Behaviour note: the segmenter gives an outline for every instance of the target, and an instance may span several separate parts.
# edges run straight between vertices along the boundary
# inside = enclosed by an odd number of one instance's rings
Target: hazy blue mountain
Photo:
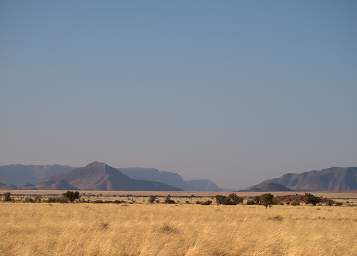
[[[241,191],[249,191],[266,192],[287,191],[291,191],[291,189],[290,189],[285,186],[284,185],[268,181],[266,181],[259,184],[253,186]]]
[[[94,162],[84,167],[76,168],[64,174],[50,179],[37,185],[37,188],[46,189],[69,189],[92,190],[112,190],[135,191],[133,190],[142,191],[178,191],[182,189],[163,183],[153,181],[132,179],[124,174],[119,170],[112,167],[104,163],[98,162]]]
[[[50,187],[58,187],[70,189],[71,186],[62,182],[59,183],[58,177],[64,177],[62,176],[77,168],[75,167],[60,165],[22,165],[18,164],[16,165],[8,165],[0,166],[0,181],[6,184],[13,184],[22,189],[30,189]],[[131,178],[131,179],[140,180],[152,181],[164,183],[181,190],[192,191],[223,191],[213,182],[206,179],[202,179],[187,181],[182,178],[179,174],[173,172],[163,171],[159,171],[158,169],[148,168],[133,167],[131,168],[116,168],[123,174]],[[56,177],[56,182],[50,186],[48,182],[51,180],[51,177]]]
[[[129,167],[131,168],[119,168],[119,170],[129,177],[136,179],[149,180],[161,182],[174,186],[186,191],[222,191],[222,189],[218,187],[215,183],[209,180],[205,179],[186,181],[178,174],[176,173],[165,171],[161,171],[157,169],[153,168]]]
[[[22,189],[30,189],[49,190],[79,190],[80,188],[71,184],[71,183],[64,179],[51,178],[50,180],[42,181],[35,185],[34,186],[22,187]]]
[[[18,188],[14,185],[7,184],[0,182],[0,190],[16,189]]]
[[[194,180],[186,181],[189,186],[191,191],[222,191],[222,189],[215,184],[215,183],[210,180],[206,179],[198,179]]]
[[[34,184],[42,180],[48,179],[52,176],[60,175],[69,171],[73,169],[73,167],[60,165],[25,165],[17,164],[15,165],[8,165],[0,166],[0,181],[6,184],[12,184],[18,186],[22,186],[26,184]]]
[[[164,171],[159,171],[158,169],[152,168],[132,167],[128,167],[130,168],[119,168],[120,171],[131,178],[135,179],[148,180],[163,182],[170,185],[178,187],[184,190],[187,190],[187,183],[183,180],[181,176],[175,173]]]
[[[302,173],[289,173],[282,176],[278,178],[270,179],[262,182],[254,186],[247,188],[247,190],[254,191],[265,186],[269,184],[278,184],[283,186],[291,190],[304,191],[332,191],[336,192],[357,190],[357,167],[334,167],[321,170],[315,170]]]

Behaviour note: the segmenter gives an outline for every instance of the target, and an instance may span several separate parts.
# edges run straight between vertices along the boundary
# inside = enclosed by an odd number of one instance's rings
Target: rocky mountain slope
[[[264,191],[264,189],[271,187],[273,187],[274,191],[286,191],[286,189],[290,190],[303,191],[331,191],[335,192],[350,191],[357,190],[357,167],[332,167],[326,169],[320,170],[316,170],[300,173],[289,173],[277,178],[270,179],[262,182],[254,186],[247,188],[246,191]],[[266,191],[273,191],[271,190],[265,190]],[[280,187],[276,186],[277,185],[280,185]],[[275,186],[271,184],[276,184]]]

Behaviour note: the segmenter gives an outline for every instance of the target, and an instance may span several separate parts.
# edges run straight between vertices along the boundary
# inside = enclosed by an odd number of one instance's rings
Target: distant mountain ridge
[[[48,179],[53,176],[57,176],[58,175],[63,174],[75,168],[74,167],[62,165],[32,165],[15,164],[9,165],[0,166],[0,182],[17,186],[22,186],[26,184],[34,184],[44,180]]]
[[[96,176],[92,173],[99,173],[103,174],[107,171],[103,169],[104,163],[96,162],[81,168],[77,168],[69,166],[55,165],[10,165],[0,166],[0,189],[16,189],[75,189],[79,187],[85,187],[89,189],[98,189],[102,188],[106,190],[113,188],[110,182],[87,186],[88,184],[81,184],[80,180],[90,180],[87,171],[83,171],[83,168],[91,168],[96,167],[91,172],[91,177]],[[209,180],[205,179],[186,181],[177,173],[162,171],[152,168],[131,167],[129,168],[115,168],[108,166],[118,171],[127,178],[137,180],[141,180],[141,183],[135,183],[140,190],[140,184],[143,185],[142,181],[149,181],[156,182],[155,184],[162,183],[169,186],[174,190],[199,191],[222,191],[215,183]],[[117,171],[114,176],[107,173],[111,178],[118,177]],[[157,190],[162,190],[158,184]],[[72,172],[75,168],[80,170]],[[79,179],[74,176],[82,177]],[[122,180],[125,180],[122,175]]]
[[[335,192],[352,191],[357,190],[357,167],[332,167],[326,169],[309,171],[301,173],[289,173],[277,178],[266,180],[256,185],[247,188],[245,191],[264,191],[264,187],[265,188],[270,188],[270,190],[265,190],[266,191],[285,191],[289,190],[302,191],[330,191]]]
[[[247,191],[262,192],[266,192],[285,191],[290,191],[292,190],[283,185],[278,183],[270,182],[272,181],[266,181],[268,182],[263,182],[259,184],[252,186],[244,190],[240,190],[243,191]]]
[[[157,169],[153,168],[130,167],[128,168],[119,168],[119,170],[129,177],[136,179],[149,180],[161,182],[174,186],[186,191],[221,191],[223,190],[213,182],[207,179],[192,180],[186,181],[179,175],[175,173],[165,171],[161,171]]]
[[[179,191],[180,189],[164,183],[145,180],[139,180],[133,179],[123,174],[121,171],[101,162],[93,162],[84,167],[76,168],[66,173],[49,179],[49,180],[40,183],[35,187],[43,189],[68,189],[91,190],[119,190],[132,191],[136,190],[147,191]]]
[[[15,185],[7,184],[0,182],[0,189],[5,189],[3,190],[10,189],[16,189],[17,187]]]

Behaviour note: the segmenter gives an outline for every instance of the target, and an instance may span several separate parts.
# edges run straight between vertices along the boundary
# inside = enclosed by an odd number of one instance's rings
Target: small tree
[[[177,203],[173,200],[172,200],[170,195],[167,195],[164,202],[166,203],[164,204],[174,204]]]
[[[221,204],[224,205],[229,205],[231,204],[231,200],[226,196],[222,195],[216,195],[216,202],[219,206]]]
[[[4,195],[4,201],[9,202],[12,200],[11,195],[11,193],[10,192],[6,192]]]
[[[239,197],[237,194],[233,193],[232,193],[228,196],[232,203],[232,204],[236,205],[242,203],[243,203],[243,198]]]
[[[271,194],[271,193],[267,193],[260,196],[260,203],[266,207],[266,208],[271,207],[274,201],[274,195]]]
[[[216,195],[216,200],[217,204],[228,205],[236,205],[243,202],[243,199],[241,198],[237,195],[233,193],[227,196],[221,195]]]
[[[248,199],[246,203],[248,205],[252,205],[256,204],[254,200],[252,199]]]
[[[151,195],[150,194],[148,201],[148,202],[152,204],[153,202],[154,204],[157,199],[157,196]]]
[[[78,199],[79,201],[80,197],[80,193],[78,191],[72,192],[74,191],[68,191],[64,193],[63,196],[69,200],[69,201],[73,203],[74,201]]]
[[[325,204],[328,206],[333,206],[335,203],[335,201],[331,199],[326,199]]]
[[[254,204],[261,204],[261,197],[260,196],[256,196],[253,198]]]
[[[216,202],[219,206],[219,204],[223,204],[223,202],[225,198],[225,196],[221,195],[217,195],[215,196],[216,200]]]
[[[313,204],[311,205],[315,206],[320,203],[321,203],[322,200],[321,197],[314,196],[313,194],[309,193],[305,193],[304,200],[306,204]]]

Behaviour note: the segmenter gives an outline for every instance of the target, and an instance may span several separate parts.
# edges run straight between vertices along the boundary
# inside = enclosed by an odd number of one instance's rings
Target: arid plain
[[[23,255],[71,255],[75,256],[100,255],[142,256],[151,255],[200,255],[216,256],[251,255],[352,255],[357,255],[357,206],[345,206],[275,205],[269,209],[259,205],[198,205],[190,203],[165,204],[161,203],[149,204],[142,196],[134,203],[36,203],[0,202],[0,255],[18,256]],[[330,194],[335,198],[342,198],[349,202],[355,193],[348,194]],[[124,195],[121,191],[116,197]]]

